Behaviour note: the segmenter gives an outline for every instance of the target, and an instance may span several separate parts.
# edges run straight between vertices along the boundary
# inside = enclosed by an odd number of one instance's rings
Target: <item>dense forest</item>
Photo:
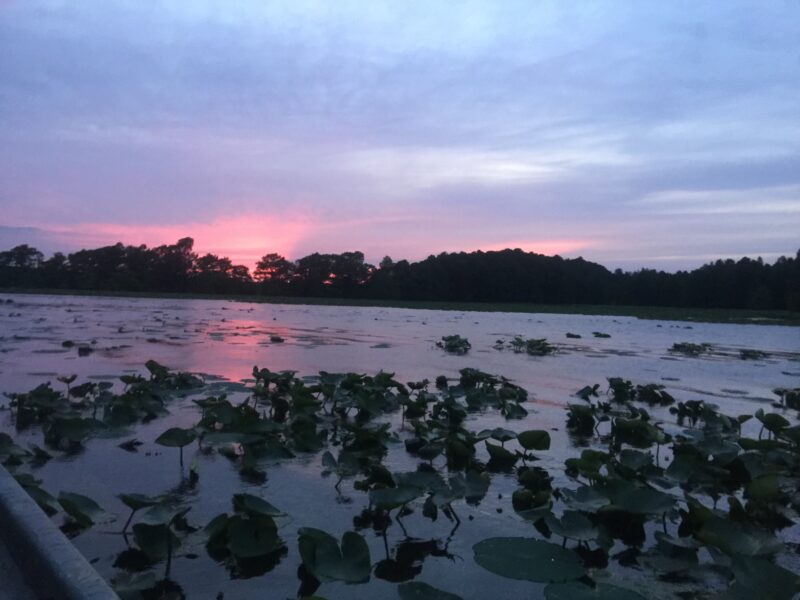
[[[277,254],[265,254],[252,274],[246,266],[233,264],[228,258],[194,252],[192,238],[181,239],[176,244],[153,247],[116,245],[64,254],[59,252],[46,259],[39,250],[23,244],[0,254],[0,288],[10,288],[220,294],[256,294],[268,296],[293,296],[435,301],[629,305],[707,308],[800,309],[800,250],[795,257],[781,257],[772,265],[760,259],[718,260],[692,271],[672,273],[647,269],[632,272],[612,271],[581,258],[566,259],[515,250],[444,253],[414,263],[385,257],[378,266],[366,263],[362,252],[335,254],[314,253],[293,262]]]

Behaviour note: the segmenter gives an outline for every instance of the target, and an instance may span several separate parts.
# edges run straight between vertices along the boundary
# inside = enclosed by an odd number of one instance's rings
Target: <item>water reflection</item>
[[[448,551],[452,535],[458,527],[458,523],[444,543],[437,539],[424,539],[407,538],[395,545],[391,552],[387,549],[387,558],[378,562],[375,566],[374,571],[376,577],[394,583],[398,583],[411,580],[421,573],[424,561],[430,556],[449,559],[454,562],[456,557]]]

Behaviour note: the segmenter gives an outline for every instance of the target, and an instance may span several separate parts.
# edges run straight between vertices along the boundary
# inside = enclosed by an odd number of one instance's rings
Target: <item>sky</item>
[[[223,255],[250,266],[262,255],[274,251],[293,259],[315,252],[361,251],[375,264],[385,255],[413,260],[446,251],[513,248],[596,261],[611,268],[683,270],[722,257],[794,255],[800,247],[800,4],[797,0],[628,2],[622,1],[318,1],[0,0],[0,250],[25,242],[49,253],[117,243],[158,245],[193,236],[196,250]]]

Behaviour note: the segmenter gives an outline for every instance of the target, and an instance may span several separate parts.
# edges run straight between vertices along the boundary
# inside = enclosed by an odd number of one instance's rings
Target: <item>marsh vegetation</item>
[[[265,585],[278,597],[463,599],[490,597],[598,598],[751,597],[791,598],[798,591],[797,524],[800,454],[797,396],[800,367],[795,328],[664,323],[598,317],[493,315],[366,309],[246,306],[221,303],[106,300],[83,300],[67,305],[46,297],[23,299],[2,320],[0,380],[7,392],[1,417],[0,460],[126,599],[218,593],[237,598],[262,597]],[[462,349],[468,336],[469,353],[447,350],[447,339]]]

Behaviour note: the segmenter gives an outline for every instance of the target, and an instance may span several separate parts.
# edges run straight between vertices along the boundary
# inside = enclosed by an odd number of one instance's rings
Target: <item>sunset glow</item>
[[[139,3],[98,2],[60,3],[37,1],[0,3],[0,248],[28,242],[48,254],[106,244],[161,244],[192,236],[198,251],[226,255],[251,267],[264,252],[277,252],[294,259],[310,253],[361,250],[373,264],[386,255],[414,260],[445,251],[514,248],[597,261],[611,267],[668,269],[700,266],[708,257],[773,256],[795,253],[800,229],[800,66],[800,15],[792,3],[769,7],[741,2],[706,4],[690,10],[671,4],[483,2],[410,4],[343,2],[330,6],[313,2]]]

